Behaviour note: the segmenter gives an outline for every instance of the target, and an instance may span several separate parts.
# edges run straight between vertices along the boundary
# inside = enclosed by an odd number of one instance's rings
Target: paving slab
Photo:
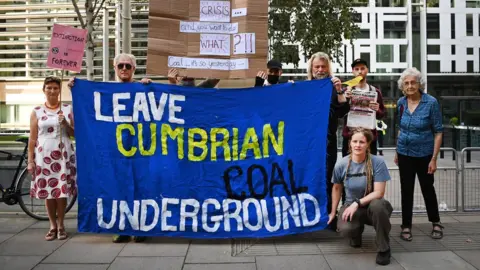
[[[456,254],[464,260],[473,266],[479,269],[480,269],[480,250],[464,250],[460,251],[455,251]]]
[[[408,251],[411,252],[434,251],[444,251],[449,250],[444,246],[442,245],[440,241],[432,239],[430,236],[424,236],[414,235],[412,241],[405,241],[399,238],[395,240],[403,247]]]
[[[114,261],[115,257],[118,255],[125,245],[125,243],[112,243],[111,239],[111,235],[101,235],[81,234],[77,234],[70,239],[59,249],[45,259],[43,263],[51,263],[55,264],[59,263],[80,264],[84,263],[101,264],[108,264]]]
[[[361,270],[380,269],[395,270],[402,270],[404,269],[395,259],[391,258],[391,263],[386,266],[381,266],[376,264],[376,253],[370,253],[368,254],[334,254],[324,255],[326,260],[331,268],[333,270],[337,269],[342,270],[347,269],[352,270],[356,269]]]
[[[334,238],[330,239],[318,239],[317,241],[317,245],[323,254],[352,253],[361,253],[364,251],[360,248],[354,248],[349,245],[348,240],[349,239],[343,238]]]
[[[42,229],[26,229],[5,241],[0,244],[0,255],[10,255],[33,256],[45,256],[49,255],[62,245],[65,244],[65,241],[53,240],[55,241],[45,241],[44,238],[46,231]]]
[[[64,224],[67,231],[76,233],[78,231],[77,228],[77,219],[73,219],[69,218],[64,220]],[[47,229],[51,228],[50,227],[50,225],[49,221],[37,221],[28,228]]]
[[[44,257],[42,256],[0,256],[0,265],[2,269],[15,270],[29,270],[31,269],[41,261]]]
[[[33,224],[37,222],[36,220],[29,218],[19,218],[11,217],[3,218],[4,217],[0,218],[0,233],[16,233],[20,232],[29,227]]]
[[[191,242],[188,252],[187,251],[186,263],[232,263],[255,262],[255,257],[245,256],[239,256],[231,257],[231,249],[232,245],[230,240],[218,240],[214,241],[200,240],[195,240]]]
[[[147,257],[151,256],[158,257],[173,257],[178,256],[185,257],[187,253],[190,242],[189,240],[181,239],[163,238],[157,237],[148,238],[144,243],[136,243],[132,242],[128,243],[120,253],[119,256],[136,256]]]
[[[449,235],[463,235],[464,233],[456,229],[460,225],[457,223],[444,223],[442,224],[444,227],[444,231],[443,229],[444,236]],[[431,230],[432,232],[433,227],[431,223],[427,223],[429,224],[418,224],[414,226],[419,229],[421,231],[426,235],[431,235]]]
[[[318,270],[329,270],[331,269],[325,259],[322,255],[300,255],[296,256],[262,256],[256,257],[257,270],[273,270],[271,269],[280,270],[309,270],[313,269]]]
[[[183,268],[183,270],[227,270],[225,269],[232,270],[256,270],[256,265],[253,263],[244,263],[240,264],[185,264]]]
[[[0,233],[0,243],[1,243],[7,240],[15,235],[16,234],[10,233]]]
[[[129,270],[133,269],[138,270],[150,270],[154,269],[169,270],[182,270],[182,266],[184,261],[184,257],[117,257],[108,269],[111,270]]]
[[[369,236],[370,237],[363,236],[362,241],[362,247],[361,249],[365,252],[372,253],[376,253],[377,251],[377,246],[375,241],[375,237]],[[403,252],[407,251],[403,246],[394,239],[390,237],[390,248],[392,252]]]
[[[457,223],[455,227],[456,230],[468,235],[473,234],[480,234],[480,223]]]
[[[459,221],[460,222],[480,222],[480,216],[453,216],[451,217]]]
[[[453,269],[472,270],[476,270],[476,268],[451,251],[446,251],[442,252],[425,252],[403,253],[397,253],[392,255],[399,264],[407,270],[419,270],[423,269],[427,270],[436,269],[447,269],[445,270]]]
[[[478,253],[480,256],[480,242],[478,238],[476,237],[465,235],[445,235],[442,239],[438,240],[437,241],[450,250],[479,250]]]
[[[275,246],[277,251],[279,255],[313,255],[317,254],[319,255],[323,253],[321,251],[315,243],[313,243],[305,242],[301,240],[290,239],[286,239],[284,240],[276,240],[275,242]]]
[[[43,263],[38,265],[32,270],[106,270],[111,265],[107,264],[43,264]]]
[[[278,255],[278,252],[275,243],[275,241],[271,239],[257,239],[257,240],[252,241],[250,246],[247,245],[243,250],[238,250],[240,251],[237,256],[259,256]]]

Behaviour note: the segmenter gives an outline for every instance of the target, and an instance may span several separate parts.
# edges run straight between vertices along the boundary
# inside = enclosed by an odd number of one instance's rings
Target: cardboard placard
[[[166,76],[170,68],[175,68],[179,70],[180,76],[227,79],[238,78],[254,78],[259,70],[264,70],[266,65],[268,53],[268,0],[230,0],[230,9],[227,9],[228,3],[212,3],[216,1],[198,0],[150,0],[147,69],[147,74]],[[245,16],[233,16],[232,10],[243,9]],[[229,38],[229,50],[225,48],[226,43],[225,38],[226,34]],[[229,13],[230,19],[228,23],[225,15]]]
[[[50,47],[48,55],[47,66],[53,68],[72,71],[76,72],[80,72],[82,68],[82,59],[84,54],[87,35],[87,29],[80,29],[66,25],[54,24],[52,31],[52,35],[50,43]]]

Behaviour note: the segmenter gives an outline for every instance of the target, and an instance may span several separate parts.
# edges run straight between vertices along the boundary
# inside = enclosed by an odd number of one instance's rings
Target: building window
[[[393,49],[393,45],[376,45],[377,55],[377,62],[382,63],[390,63],[394,61]]]

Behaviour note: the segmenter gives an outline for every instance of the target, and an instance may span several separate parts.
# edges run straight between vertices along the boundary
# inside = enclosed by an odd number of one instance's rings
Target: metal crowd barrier
[[[435,173],[435,180],[434,184],[439,205],[439,212],[457,212],[459,209],[458,197],[459,199],[459,171],[460,173],[456,149],[451,148],[440,148],[448,155],[450,152],[455,161],[454,165],[443,164],[447,161],[440,158],[437,162],[437,170]],[[392,179],[387,184],[387,188],[385,193],[385,197],[391,204],[394,210],[394,213],[401,213],[401,187],[399,170],[398,166],[394,163],[395,148],[379,148],[378,150],[383,152],[383,155],[388,167]],[[426,213],[426,208],[418,178],[415,179],[413,213]]]
[[[462,211],[469,212],[476,211],[480,211],[480,164],[472,165],[468,165],[465,163],[469,163],[470,152],[480,152],[480,147],[466,147],[461,152],[461,160],[462,182],[462,186],[461,190],[462,194]]]

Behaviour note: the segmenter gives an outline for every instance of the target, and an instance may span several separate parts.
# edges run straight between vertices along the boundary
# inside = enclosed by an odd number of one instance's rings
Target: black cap
[[[267,68],[270,69],[282,69],[282,65],[279,61],[275,60],[270,60],[267,64]]]
[[[351,65],[352,69],[353,68],[358,64],[364,64],[368,69],[368,63],[363,59],[359,59],[361,58],[354,60],[352,64]]]

